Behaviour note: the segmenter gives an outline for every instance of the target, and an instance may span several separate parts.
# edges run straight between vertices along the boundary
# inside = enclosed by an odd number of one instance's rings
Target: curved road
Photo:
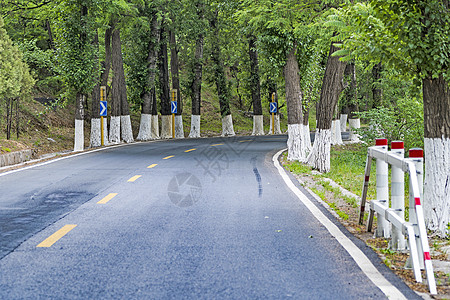
[[[0,175],[0,299],[253,299],[257,298],[330,299],[381,299],[387,296],[361,269],[349,254],[288,187],[272,162],[272,156],[286,145],[286,136],[249,137],[173,140],[126,145],[70,157],[19,171]],[[383,276],[407,299],[417,299],[417,295],[388,270],[371,250],[341,227],[325,209],[318,205],[323,214],[332,220],[367,256]],[[316,202],[298,183],[294,183],[311,201]]]

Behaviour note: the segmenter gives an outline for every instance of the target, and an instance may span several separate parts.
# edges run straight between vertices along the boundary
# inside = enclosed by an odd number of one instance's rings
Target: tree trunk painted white
[[[312,149],[312,147],[310,135],[310,131],[309,124],[307,125],[301,124],[302,132],[302,136],[303,134],[302,140],[304,144],[305,152],[306,153],[305,158],[308,156]]]
[[[333,120],[331,124],[331,145],[335,145],[337,144],[336,129],[336,120]]]
[[[360,120],[359,118],[357,119],[349,119],[350,136],[350,140],[353,142],[359,142],[359,135],[355,133],[354,133],[353,129],[357,129],[360,128]]]
[[[287,143],[288,151],[288,160],[296,160],[304,162],[306,158],[306,149],[305,144],[303,139],[303,130],[301,124],[288,124],[288,139]]]
[[[110,121],[110,129],[109,142],[113,144],[117,144],[121,142],[120,135],[120,126],[121,120],[120,116],[111,116]]]
[[[152,136],[151,125],[151,114],[141,114],[140,125],[139,132],[137,138],[137,140],[142,141],[146,141],[151,140]]]
[[[234,136],[235,134],[233,127],[232,115],[230,114],[231,115],[226,115],[226,116],[222,118],[222,136]]]
[[[125,115],[121,116],[121,130],[122,138],[126,143],[130,143],[134,142],[133,134],[132,131],[132,127],[131,122],[130,115]]]
[[[336,140],[336,145],[343,145],[341,130],[340,120],[336,120],[336,125],[335,130],[336,130],[335,134]]]
[[[158,139],[160,138],[159,129],[159,116],[157,115],[152,115],[151,120],[151,125],[152,139]]]
[[[184,138],[184,131],[183,124],[182,115],[175,115],[175,138],[180,139],[180,138]]]
[[[346,132],[346,126],[348,115],[346,114],[341,114],[340,116],[340,120],[341,132]]]
[[[84,149],[84,120],[75,119],[75,134],[74,147],[74,151],[83,151]]]
[[[425,162],[425,171],[424,198],[423,202],[425,219],[429,229],[437,232],[442,238],[448,233],[448,228],[450,220],[450,138],[425,138],[424,142]]]
[[[313,146],[313,148],[307,159],[307,164],[321,172],[325,173],[330,170],[330,159],[331,137],[331,129],[317,129]]]
[[[91,123],[90,142],[90,147],[97,147],[101,146],[101,119],[99,118],[91,118]]]
[[[109,144],[108,138],[108,134],[107,119],[105,116],[103,119],[103,128],[104,144],[105,146]]]
[[[263,115],[253,115],[253,130],[252,135],[257,135],[255,136],[264,135],[263,120]]]
[[[282,134],[280,127],[280,115],[276,114],[274,116],[275,127],[275,131],[274,129],[275,134]],[[272,116],[270,116],[270,128],[268,134],[271,135],[272,135],[272,125],[273,127],[272,120]]]
[[[161,135],[160,135],[162,139],[167,139],[172,138],[172,115],[162,115],[161,118]]]
[[[201,116],[199,115],[191,115],[191,128],[189,136],[189,138],[200,138],[200,122]]]

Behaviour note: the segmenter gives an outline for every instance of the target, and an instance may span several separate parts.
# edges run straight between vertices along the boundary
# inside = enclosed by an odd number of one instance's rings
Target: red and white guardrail
[[[409,158],[404,158],[403,142],[397,141],[391,143],[391,151],[387,151],[387,139],[377,139],[375,146],[368,148],[365,172],[365,177],[362,194],[359,223],[363,224],[372,159],[376,159],[376,200],[371,200],[367,228],[370,233],[372,229],[374,216],[377,212],[377,227],[376,236],[391,237],[390,247],[395,250],[405,250],[405,236],[407,236],[408,247],[411,255],[410,257],[416,281],[422,283],[421,269],[425,269],[429,288],[431,294],[437,294],[436,286],[431,259],[423,210],[421,203],[423,191],[423,149],[409,149]],[[410,197],[409,222],[404,219],[404,173],[409,173],[409,191]],[[389,187],[388,168],[389,164],[391,168],[391,199],[392,207],[389,207]],[[393,225],[391,232],[389,223]]]

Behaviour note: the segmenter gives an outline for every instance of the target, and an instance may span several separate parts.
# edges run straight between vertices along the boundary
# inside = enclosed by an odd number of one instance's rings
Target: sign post
[[[272,115],[272,132],[273,136],[275,134],[275,130],[274,117],[275,113],[277,113],[277,103],[275,101],[275,92],[273,92],[272,95],[272,102],[270,104],[270,112]]]
[[[100,126],[101,132],[101,146],[104,146],[104,116],[107,116],[107,110],[106,91],[106,86],[101,86],[100,89],[100,112],[101,122]]]
[[[175,115],[177,112],[177,89],[172,89],[172,99],[171,104],[172,122],[172,137],[175,138]]]

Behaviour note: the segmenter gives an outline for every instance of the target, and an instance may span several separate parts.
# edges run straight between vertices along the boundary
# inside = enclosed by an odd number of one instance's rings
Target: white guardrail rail
[[[377,229],[375,235],[379,237],[391,238],[389,245],[390,249],[401,251],[408,249],[410,253],[409,262],[412,266],[416,282],[422,282],[421,269],[425,269],[429,290],[432,295],[437,293],[426,229],[421,201],[423,193],[423,150],[417,148],[409,150],[409,158],[404,158],[404,149],[403,142],[397,141],[391,143],[391,151],[388,151],[387,139],[376,139],[376,146],[369,147],[367,156],[361,202],[359,224],[363,224],[372,160],[376,158],[376,200],[371,200],[367,228],[368,232],[372,231],[373,222],[375,212],[377,216]],[[409,221],[405,221],[404,188],[405,173],[409,173]],[[389,185],[388,170],[391,165],[391,201],[389,201]]]

